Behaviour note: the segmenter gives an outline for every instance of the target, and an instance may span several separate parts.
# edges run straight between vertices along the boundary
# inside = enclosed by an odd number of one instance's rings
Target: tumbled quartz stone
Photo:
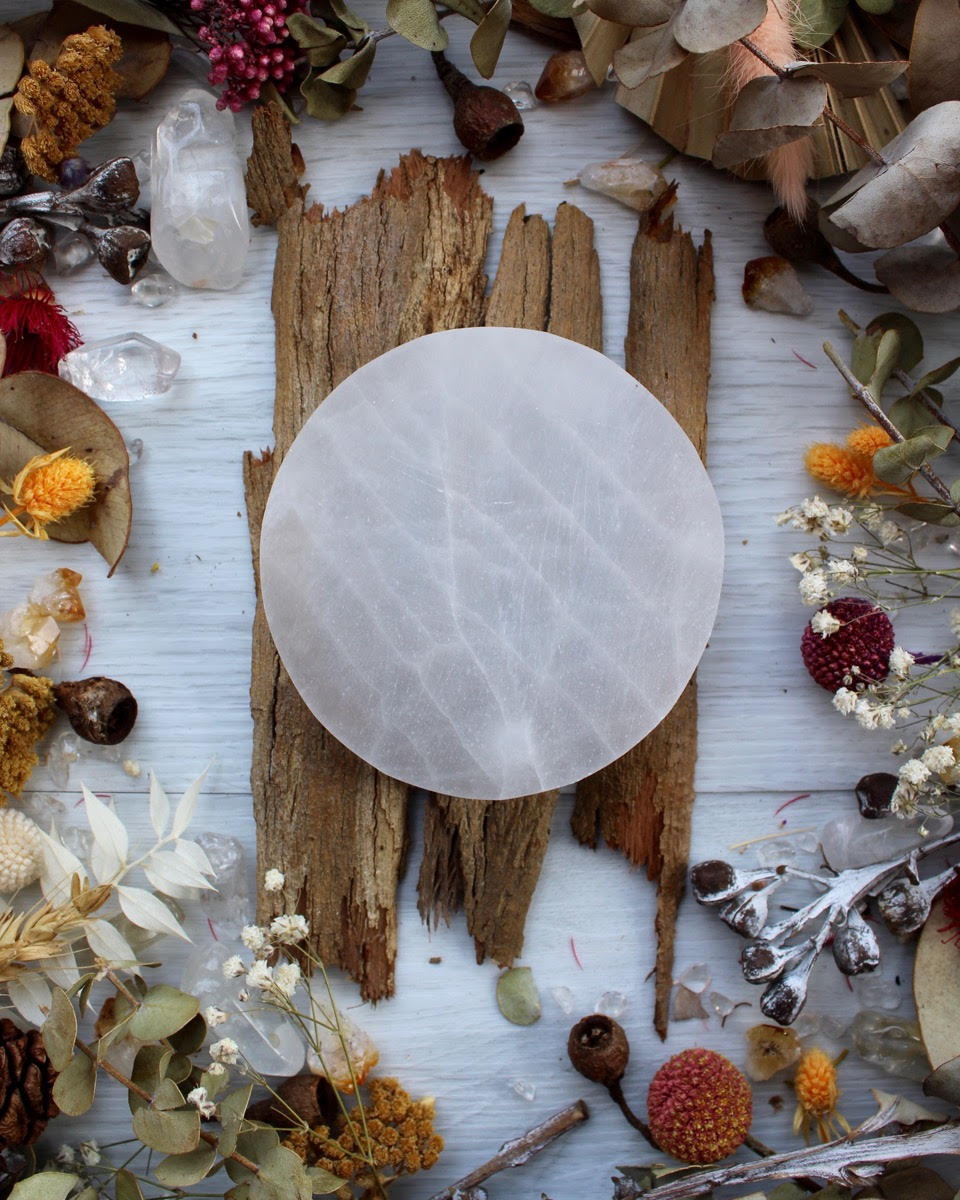
[[[215,97],[209,92],[191,88],[164,116],[156,129],[151,160],[151,237],[155,256],[174,279],[189,287],[223,290],[235,287],[243,276],[250,234],[242,160],[236,144],[234,115],[228,110],[217,110]]]
[[[170,390],[182,359],[177,352],[139,333],[131,332],[93,342],[87,342],[60,359],[58,370],[61,377],[98,401],[134,402],[161,395]]]
[[[821,845],[827,863],[835,871],[870,865],[902,854],[907,850],[921,843],[947,834],[953,826],[953,818],[949,816],[930,818],[923,824],[920,818],[883,820],[865,819],[858,812],[845,814],[827,823],[821,832]]]
[[[278,472],[263,520],[261,566],[264,606],[276,646],[297,690],[323,725],[346,746],[388,775],[431,791],[468,798],[495,799],[532,794],[577,781],[620,756],[656,726],[675,702],[701,657],[717,611],[724,539],[717,499],[695,448],[663,406],[629,375],[597,352],[554,335],[518,329],[478,328],[437,333],[402,345],[363,367],[336,388],[308,420]]]
[[[588,67],[582,49],[569,49],[555,52],[546,62],[534,90],[537,99],[547,103],[554,103],[574,99],[596,89],[596,84]]]
[[[132,284],[130,289],[131,299],[140,306],[152,309],[163,306],[176,299],[179,294],[179,288],[177,284],[167,272],[156,271],[142,276]]]
[[[513,102],[518,111],[530,111],[537,107],[537,100],[529,83],[525,81],[517,81],[506,84],[502,90]]]
[[[606,195],[639,212],[647,212],[666,189],[666,180],[658,168],[640,159],[625,157],[605,162],[589,164],[580,171],[578,177],[580,184],[589,190]]]
[[[920,1081],[930,1074],[930,1066],[921,1039],[917,1020],[865,1008],[854,1016],[850,1031],[854,1046],[860,1057],[892,1075]]]

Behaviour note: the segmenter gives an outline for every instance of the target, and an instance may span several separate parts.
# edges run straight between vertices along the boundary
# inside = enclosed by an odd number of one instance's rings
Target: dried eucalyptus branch
[[[586,1120],[590,1116],[584,1100],[579,1100],[520,1136],[504,1143],[496,1154],[488,1161],[446,1188],[430,1197],[429,1200],[454,1200],[501,1170],[521,1166],[556,1139]]]
[[[955,874],[953,867],[930,880],[920,881],[916,867],[920,859],[960,841],[960,830],[884,862],[845,870],[829,878],[787,866],[749,871],[740,870],[721,860],[707,860],[691,868],[691,887],[698,904],[720,907],[720,920],[749,940],[741,955],[742,971],[747,982],[767,985],[759,1005],[765,1016],[785,1026],[794,1022],[805,1004],[809,979],[815,961],[832,935],[834,961],[844,974],[855,975],[876,969],[881,957],[876,936],[857,910],[868,897],[876,898],[880,914],[894,934],[914,933],[925,921],[935,896]],[[815,899],[777,923],[768,924],[769,899],[776,890],[790,878],[806,880],[825,890]],[[794,946],[785,943],[819,921],[817,932]]]

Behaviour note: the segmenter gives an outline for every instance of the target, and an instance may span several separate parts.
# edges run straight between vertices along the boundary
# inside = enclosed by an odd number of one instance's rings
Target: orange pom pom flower
[[[822,1049],[815,1047],[805,1052],[798,1065],[794,1081],[794,1088],[798,1101],[793,1124],[794,1134],[802,1132],[808,1142],[811,1127],[815,1126],[821,1141],[826,1142],[839,1135],[841,1131],[850,1132],[850,1124],[835,1110],[839,1095],[836,1065]]]
[[[93,468],[85,460],[69,454],[69,447],[32,458],[9,485],[0,480],[0,490],[12,496],[12,505],[2,505],[5,516],[0,517],[0,526],[12,522],[14,528],[0,531],[0,536],[14,536],[21,534],[40,539],[48,539],[45,525],[65,518],[93,500],[96,479]]]
[[[844,495],[862,499],[874,490],[901,493],[905,490],[885,484],[875,474],[872,460],[876,451],[892,444],[890,436],[879,426],[864,425],[850,432],[844,445],[833,443],[818,443],[810,446],[805,453],[805,467],[817,481]]]

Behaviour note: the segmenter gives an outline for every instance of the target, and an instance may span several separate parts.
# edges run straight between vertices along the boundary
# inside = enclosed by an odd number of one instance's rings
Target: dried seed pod
[[[750,943],[742,949],[740,960],[744,977],[750,983],[761,983],[773,978],[797,963],[813,944],[813,939],[809,939],[795,947],[781,948],[762,941]]]
[[[0,197],[9,197],[18,194],[29,183],[30,175],[18,146],[12,141],[8,141],[0,157]]]
[[[87,210],[106,213],[133,208],[136,204],[140,193],[139,182],[135,166],[129,157],[119,157],[107,161],[94,168],[82,185],[63,195],[63,200],[71,205],[79,206]]]
[[[275,1093],[253,1104],[246,1111],[244,1118],[285,1130],[289,1129],[293,1117],[299,1118],[312,1128],[321,1125],[332,1125],[340,1111],[335,1090],[325,1077],[305,1073],[283,1080],[275,1089]]]
[[[577,1071],[586,1078],[602,1084],[608,1088],[617,1083],[625,1073],[629,1058],[629,1045],[623,1028],[615,1021],[604,1014],[594,1014],[580,1020],[570,1031],[567,1048],[571,1062]]]
[[[880,962],[880,947],[875,934],[855,907],[841,914],[835,929],[832,949],[835,962],[842,973],[852,976],[875,970]]]
[[[442,52],[434,52],[432,56],[438,76],[454,103],[454,130],[459,140],[472,155],[482,161],[491,161],[501,156],[516,145],[524,131],[522,117],[512,100],[502,92],[492,87],[476,85],[446,59]]]
[[[57,684],[54,689],[55,701],[65,713],[75,732],[87,741],[102,745],[114,745],[120,743],[129,735],[136,721],[138,708],[135,698],[123,683],[103,677],[92,677],[85,680]]]
[[[742,871],[721,860],[707,860],[696,865],[691,869],[690,878],[692,891],[697,902],[706,905],[714,905],[724,903],[749,888],[755,889],[764,887],[776,878],[776,873],[769,870]]]
[[[862,280],[846,268],[817,225],[817,207],[811,203],[804,221],[796,221],[785,209],[777,207],[764,222],[764,236],[773,251],[792,263],[808,263],[820,266],[861,290],[880,293],[889,291],[884,286]]]
[[[794,967],[786,971],[774,982],[769,985],[761,997],[760,1008],[765,1017],[784,1026],[792,1024],[797,1018],[804,1007],[807,997],[809,977],[821,948],[821,943],[815,943],[804,954]]]
[[[101,229],[85,223],[80,230],[92,241],[99,262],[117,282],[126,285],[131,283],[147,260],[152,245],[148,231],[130,225],[122,225],[105,229]]]
[[[747,938],[757,938],[767,921],[770,895],[781,886],[785,876],[774,876],[771,882],[764,885],[753,883],[748,891],[731,900],[721,908],[719,915],[724,922],[736,932]]]
[[[0,264],[7,267],[28,266],[40,270],[51,247],[49,232],[37,221],[31,217],[22,216],[12,219],[0,232]]]

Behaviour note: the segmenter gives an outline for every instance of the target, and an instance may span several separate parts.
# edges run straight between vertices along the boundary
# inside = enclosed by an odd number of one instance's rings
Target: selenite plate
[[[319,721],[351,750],[388,775],[429,790],[468,798],[501,799],[572,784],[617,758],[655,727],[672,707],[701,657],[715,618],[722,577],[723,531],[717,498],[695,449],[675,421],[649,392],[602,354],[553,335],[525,330],[478,328],[432,334],[400,346],[358,370],[333,390],[307,422],[282,462],[267,504],[261,535],[261,583],[266,616],[282,661],[301,696]]]

